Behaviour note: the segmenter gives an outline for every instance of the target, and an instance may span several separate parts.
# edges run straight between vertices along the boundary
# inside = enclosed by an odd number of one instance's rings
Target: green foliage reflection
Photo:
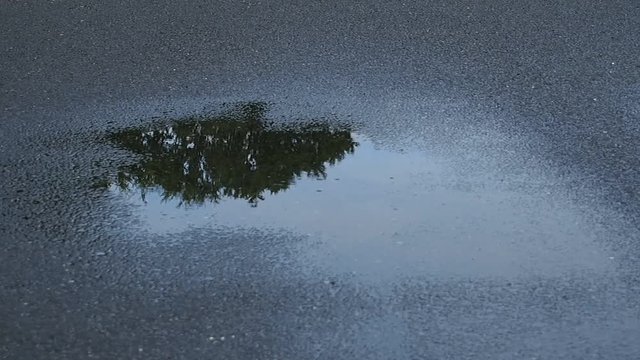
[[[280,127],[270,126],[265,117],[267,107],[259,102],[239,106],[224,114],[215,117],[187,119],[158,130],[130,129],[109,135],[110,140],[119,146],[140,155],[140,162],[119,168],[115,182],[120,189],[127,190],[137,186],[144,193],[148,188],[161,190],[165,199],[177,198],[184,204],[201,204],[207,201],[217,202],[224,197],[245,199],[254,207],[262,199],[265,192],[277,193],[286,189],[294,183],[295,179],[304,175],[321,179],[326,178],[326,164],[334,164],[343,159],[346,154],[352,153],[357,145],[348,129],[333,128],[325,124],[317,123],[299,126]]]

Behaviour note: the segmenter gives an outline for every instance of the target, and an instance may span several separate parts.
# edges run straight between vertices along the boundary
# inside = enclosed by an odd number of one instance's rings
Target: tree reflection
[[[159,189],[165,199],[177,198],[184,204],[201,204],[207,201],[217,202],[225,197],[246,199],[252,206],[256,206],[266,192],[274,194],[286,189],[304,175],[314,178],[322,179],[326,177],[326,164],[332,165],[341,160],[349,153],[353,153],[357,144],[353,139],[349,129],[332,127],[326,124],[316,123],[298,126],[277,127],[270,125],[265,117],[267,107],[259,102],[239,106],[228,112],[214,117],[185,119],[159,130],[129,129],[109,135],[109,139],[118,146],[140,155],[140,162],[120,167],[114,183],[121,189],[126,190],[137,187],[144,193],[150,189]]]

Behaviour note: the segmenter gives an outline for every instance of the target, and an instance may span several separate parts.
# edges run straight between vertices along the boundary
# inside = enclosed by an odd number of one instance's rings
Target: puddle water
[[[265,108],[259,104],[250,104],[213,118],[188,119],[162,128],[124,130],[109,137],[115,144],[138,155],[139,162],[122,166],[110,183],[109,190],[133,205],[143,227],[151,233],[177,234],[193,227],[225,227],[287,230],[307,237],[302,262],[331,272],[357,274],[377,278],[404,275],[441,276],[551,276],[569,272],[608,271],[611,263],[584,226],[577,214],[548,196],[502,189],[497,185],[465,190],[452,185],[457,181],[447,169],[447,163],[413,148],[398,152],[385,149],[364,136],[349,129],[320,123],[292,126],[271,126],[265,118]]]

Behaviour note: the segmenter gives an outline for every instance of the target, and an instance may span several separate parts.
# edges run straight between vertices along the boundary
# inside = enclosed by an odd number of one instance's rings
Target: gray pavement
[[[640,200],[640,3],[633,1],[349,1],[298,2],[266,1],[173,1],[68,1],[2,1],[0,5],[0,237],[0,359],[640,359]],[[371,203],[379,208],[389,203],[404,212],[405,223],[394,229],[383,212],[322,218],[325,226],[317,226],[316,217],[331,215],[332,204],[320,200],[284,219],[258,212],[242,226],[231,215],[217,226],[197,222],[170,232],[155,231],[148,212],[119,194],[91,186],[133,157],[103,141],[105,132],[217,110],[226,103],[268,101],[272,119],[288,122],[322,118],[351,123],[363,144],[386,154],[408,154],[438,170],[418,177],[419,167],[403,173],[409,181],[403,191],[390,190]],[[352,200],[336,197],[336,209],[356,209],[373,184]],[[371,243],[352,224],[382,228]],[[342,190],[327,182],[317,199],[329,199]],[[384,242],[386,238],[405,245],[402,251]],[[381,175],[394,170],[380,159]],[[431,193],[438,204],[419,201]],[[366,179],[377,176],[369,166]]]

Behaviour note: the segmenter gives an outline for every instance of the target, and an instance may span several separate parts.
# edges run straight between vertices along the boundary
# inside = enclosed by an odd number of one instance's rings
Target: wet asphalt
[[[275,1],[171,1],[73,1],[3,1],[0,7],[0,205],[0,359],[640,359],[640,124],[640,3],[633,1],[355,1],[291,2]],[[91,185],[131,157],[102,140],[108,131],[216,110],[225,104],[260,100],[272,104],[271,116],[282,121],[317,118],[348,122],[378,146],[395,152],[409,147],[442,161],[448,169],[441,187],[489,198],[493,190],[522,196],[523,202],[511,201],[505,208],[523,210],[525,220],[503,221],[506,211],[485,214],[475,222],[439,229],[440,244],[491,229],[497,243],[508,242],[520,229],[526,229],[533,260],[524,251],[500,273],[455,258],[430,272],[403,272],[365,277],[359,272],[299,263],[300,250],[317,239],[290,230],[259,227],[194,227],[166,235],[144,230],[134,207]],[[540,221],[558,212],[557,222]]]

